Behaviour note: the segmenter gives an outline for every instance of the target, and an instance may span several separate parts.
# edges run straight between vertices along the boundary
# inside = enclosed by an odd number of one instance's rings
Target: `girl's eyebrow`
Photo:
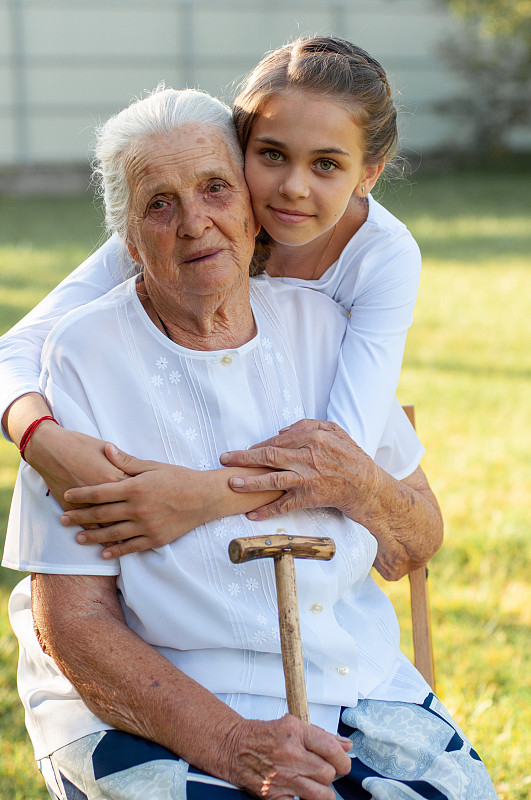
[[[264,143],[280,149],[285,149],[285,144],[268,137],[265,136],[261,137],[255,137],[253,141]]]
[[[323,154],[327,155],[336,154],[350,156],[349,152],[337,147],[331,147],[329,148],[322,148],[312,151],[312,155],[318,155]],[[282,150],[286,149],[286,145],[280,141],[269,138],[269,137],[264,136],[262,137],[255,137],[253,141],[263,143]]]

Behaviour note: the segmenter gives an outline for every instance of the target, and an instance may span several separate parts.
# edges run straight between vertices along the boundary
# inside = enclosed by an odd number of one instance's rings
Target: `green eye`
[[[280,160],[281,156],[281,154],[277,151],[270,150],[266,153],[269,159],[269,160],[276,161]]]
[[[335,169],[337,165],[333,162],[329,160],[325,159],[318,161],[319,168],[324,171],[331,171]]]
[[[153,210],[159,210],[165,206],[165,202],[161,200],[155,200],[152,204],[152,206],[151,206]]]

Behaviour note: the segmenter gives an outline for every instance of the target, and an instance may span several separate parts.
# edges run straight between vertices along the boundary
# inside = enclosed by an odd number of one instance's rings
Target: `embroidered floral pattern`
[[[270,637],[272,641],[280,641],[280,631],[278,625],[276,627],[272,627],[270,630]]]
[[[260,629],[256,631],[253,636],[252,639],[253,644],[258,647],[267,643],[268,639],[267,633]]]
[[[224,521],[220,521],[214,528],[214,535],[218,538],[222,538],[226,536],[227,534],[227,530],[226,525]]]
[[[155,359],[155,365],[160,372],[151,377],[151,382],[154,387],[159,389],[166,385],[169,394],[170,392],[170,384],[176,386],[181,380],[182,376],[178,369],[170,370],[169,374],[165,372],[169,367],[169,362],[167,356],[162,355]]]

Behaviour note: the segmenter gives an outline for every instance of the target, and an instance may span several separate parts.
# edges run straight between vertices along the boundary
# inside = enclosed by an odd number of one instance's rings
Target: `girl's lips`
[[[280,221],[292,224],[299,224],[312,218],[313,215],[291,210],[275,208],[270,206],[269,208],[273,215]]]

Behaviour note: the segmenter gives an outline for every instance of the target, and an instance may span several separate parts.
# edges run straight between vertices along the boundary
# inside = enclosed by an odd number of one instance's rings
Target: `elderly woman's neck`
[[[236,293],[232,287],[229,291],[214,295],[177,297],[160,291],[155,287],[147,288],[144,280],[137,283],[137,294],[146,312],[154,324],[170,339],[181,346],[194,350],[214,350],[239,347],[252,339],[256,334],[256,327],[250,304],[248,286],[242,286]]]

